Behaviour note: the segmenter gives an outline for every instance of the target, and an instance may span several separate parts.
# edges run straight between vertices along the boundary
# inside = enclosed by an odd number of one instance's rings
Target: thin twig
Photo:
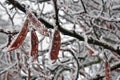
[[[4,73],[13,67],[18,63],[16,61],[12,66],[8,66],[10,67],[4,69],[4,70],[0,72],[0,75]]]
[[[13,16],[12,18],[6,7],[0,2],[0,4],[5,10],[7,14],[8,15],[11,22],[14,27]]]
[[[83,0],[81,0],[82,5],[85,13],[87,13],[87,11],[84,4]]]
[[[56,24],[59,28],[59,23],[58,14],[57,1],[58,0],[53,0],[54,5],[55,13]]]

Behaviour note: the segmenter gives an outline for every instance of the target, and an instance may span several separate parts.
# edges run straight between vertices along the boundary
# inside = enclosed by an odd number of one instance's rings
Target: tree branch
[[[58,14],[57,1],[58,0],[53,0],[54,5],[55,13],[56,25],[58,25],[59,28],[59,23]]]
[[[5,29],[0,29],[0,33],[3,33],[7,35],[15,35],[19,33],[20,32],[14,31],[13,32],[7,31],[3,30]]]
[[[49,1],[51,0],[36,0],[40,3]]]
[[[85,13],[87,13],[87,11],[84,4],[83,0],[81,0],[82,5]]]
[[[120,55],[120,49],[118,48],[116,49],[106,43],[102,42],[91,37],[88,37],[88,43],[90,44],[99,45],[97,46],[102,46],[103,48],[108,49],[112,51],[118,53],[116,54]],[[65,35],[66,35],[76,38],[81,41],[84,41],[84,37],[80,35],[79,34],[65,29],[59,25],[57,26],[59,26],[59,30]],[[26,10],[25,9],[21,4],[14,0],[7,0],[15,7],[16,7],[23,12],[26,13]],[[46,21],[42,18],[38,19],[48,28],[54,28],[54,26],[50,24],[50,23]]]

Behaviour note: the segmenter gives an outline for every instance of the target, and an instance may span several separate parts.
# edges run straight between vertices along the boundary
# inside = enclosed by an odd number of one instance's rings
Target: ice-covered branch
[[[110,66],[111,71],[113,71],[117,69],[118,67],[119,69],[120,63],[120,62],[117,62],[113,64]],[[103,73],[100,77],[100,75],[90,80],[96,80],[103,79],[105,77]]]
[[[15,35],[19,32],[17,31],[12,31],[14,32],[8,31],[3,30],[5,29],[0,29],[0,33],[3,33],[7,35]]]
[[[0,71],[0,75],[4,73],[13,67],[18,63],[16,61],[15,63],[11,65],[7,68],[6,68],[2,71]]]
[[[101,41],[97,40],[92,37],[88,37],[88,42],[89,44],[93,44],[104,47],[106,49],[108,49],[115,52],[120,55],[120,51],[119,47],[116,49],[108,44],[105,43]],[[62,26],[58,25],[59,29],[64,35],[68,35],[72,37],[76,38],[81,41],[84,41],[84,37],[79,34],[75,32],[73,32],[63,28]],[[7,0],[13,5],[15,6],[13,7],[17,7],[17,8],[25,13],[26,13],[26,10],[25,9],[21,4],[14,0]],[[55,27],[44,19],[43,18],[39,18],[39,19],[46,27],[50,28],[54,28]]]

